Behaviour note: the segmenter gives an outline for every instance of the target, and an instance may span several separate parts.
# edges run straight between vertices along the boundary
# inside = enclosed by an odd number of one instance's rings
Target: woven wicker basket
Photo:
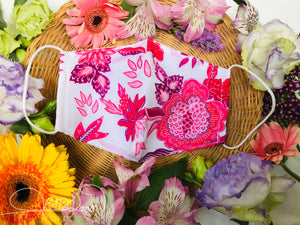
[[[230,103],[227,124],[227,133],[226,144],[232,146],[240,143],[252,128],[260,122],[263,103],[263,93],[255,90],[249,85],[248,78],[241,69],[236,68],[232,70],[230,85]],[[58,132],[56,135],[47,135],[43,137],[43,144],[55,143],[57,145],[64,144],[67,148],[70,156],[69,160],[71,167],[75,167],[77,170],[76,176],[78,185],[82,178],[90,174],[100,174],[108,177],[115,181],[117,180],[112,161],[120,157],[109,152],[78,141],[73,138]],[[217,25],[216,31],[222,36],[222,40],[225,46],[225,50],[220,52],[208,54],[200,50],[195,48],[184,42],[178,40],[174,35],[162,30],[157,30],[155,40],[183,52],[222,67],[227,68],[233,64],[241,64],[241,59],[240,55],[236,53],[235,46],[238,33],[233,27],[231,19],[225,14],[223,22]],[[32,55],[38,47],[49,44],[57,46],[67,51],[78,50],[70,42],[70,38],[67,36],[63,19],[68,17],[65,11],[74,7],[73,2],[71,1],[63,5],[55,15],[54,21],[44,30],[42,34],[35,39],[29,47],[27,53],[27,57],[24,62],[25,68]],[[47,49],[40,52],[33,61],[32,68],[30,74],[35,77],[44,79],[45,83],[42,93],[46,98],[47,102],[56,98],[58,78],[59,58],[59,51],[51,49]],[[189,154],[188,169],[191,167],[191,161],[198,156],[202,156],[212,160],[217,161],[229,155],[239,152],[250,152],[251,150],[249,143],[255,132],[246,143],[241,147],[235,150],[228,150],[221,146],[216,146],[159,158],[153,167],[155,169],[172,163]],[[113,45],[109,43],[103,47],[119,46],[136,43],[135,37],[130,38],[119,40]],[[133,169],[140,165],[139,164],[128,160],[124,160],[125,166]],[[174,4],[173,0],[161,0],[160,3],[165,4]],[[40,109],[45,102],[38,105]]]

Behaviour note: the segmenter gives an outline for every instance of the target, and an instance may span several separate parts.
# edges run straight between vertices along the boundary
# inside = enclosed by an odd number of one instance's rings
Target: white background
[[[283,22],[287,23],[291,28],[293,28],[296,33],[300,33],[300,0],[249,0],[258,10],[260,14],[260,22],[264,24],[264,23],[268,22],[273,19],[279,19]],[[0,0],[1,5],[5,20],[7,21],[12,10],[14,0]],[[54,12],[58,10],[60,6],[67,2],[69,0],[48,0],[49,6]],[[237,4],[232,0],[226,0],[228,5],[232,7],[226,13],[234,20],[237,8]]]

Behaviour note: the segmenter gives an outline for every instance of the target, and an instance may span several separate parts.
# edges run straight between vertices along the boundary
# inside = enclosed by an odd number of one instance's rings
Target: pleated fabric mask
[[[234,65],[227,69],[217,66],[176,50],[150,39],[130,45],[118,47],[73,51],[65,51],[55,46],[44,46],[40,48],[33,54],[26,71],[24,94],[28,85],[28,76],[32,61],[37,53],[44,48],[54,48],[60,51],[60,60],[55,131],[51,132],[43,130],[32,123],[24,111],[24,116],[33,127],[47,134],[53,134],[59,131],[73,137],[78,140],[108,151],[134,161],[141,162],[152,156],[157,157],[224,144],[226,139],[226,124],[229,102],[230,71],[234,67],[240,67],[246,70],[262,82],[272,96],[273,102],[273,107],[268,116],[256,126],[238,146],[231,147],[224,145],[226,148],[233,149],[242,145],[255,129],[265,122],[275,109],[275,99],[271,90],[256,75],[239,65]],[[27,95],[23,94],[23,108],[25,109]]]

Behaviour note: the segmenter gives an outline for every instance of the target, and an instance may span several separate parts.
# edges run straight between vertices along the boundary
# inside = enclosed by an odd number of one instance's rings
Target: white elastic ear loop
[[[267,120],[272,114],[275,110],[276,102],[275,96],[273,92],[270,88],[262,79],[252,72],[246,68],[240,65],[236,64],[235,64],[229,67],[230,72],[232,68],[237,67],[243,69],[253,76],[260,82],[262,83],[262,84],[266,89],[269,93],[271,97],[272,101],[272,106],[270,111],[268,115],[255,127],[254,127],[242,141],[241,143],[237,145],[232,147],[228,146],[225,144],[223,144],[224,147],[231,150],[236,149],[243,145],[245,142],[255,130],[259,128],[262,124],[266,122]]]
[[[60,52],[64,51],[62,49],[56,46],[49,45],[45,45],[37,49],[30,59],[25,74],[24,86],[22,100],[22,104],[23,114],[28,123],[34,128],[39,131],[46,134],[54,134],[57,132],[56,129],[53,131],[48,131],[41,128],[37,126],[31,121],[27,115],[26,108],[26,100],[28,88],[28,84],[29,74],[33,60],[37,54],[38,53],[42,50],[46,48],[51,48],[59,50]]]

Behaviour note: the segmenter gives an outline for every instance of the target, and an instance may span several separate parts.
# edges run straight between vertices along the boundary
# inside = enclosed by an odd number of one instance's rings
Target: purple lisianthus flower
[[[268,214],[273,208],[284,200],[284,197],[279,195],[287,191],[295,182],[293,179],[281,176],[282,177],[272,177],[270,171],[273,167],[270,162],[261,160],[258,156],[245,153],[239,153],[235,155],[230,155],[227,159],[223,159],[206,171],[202,190],[198,189],[196,192],[196,196],[199,201],[199,204],[208,208],[213,208],[226,214],[231,217],[242,220],[249,221],[261,222],[269,220],[269,216]]]
[[[23,118],[22,105],[22,98],[24,83],[25,73],[25,69],[23,65],[18,62],[14,62],[9,59],[0,56],[0,116],[1,114],[0,123],[0,134],[7,134],[9,131],[12,124],[22,119]],[[38,102],[44,99],[39,90],[39,89],[43,88],[44,82],[42,79],[37,79],[30,76],[29,77],[26,106],[26,110],[28,114],[34,113],[38,112],[34,105]]]

